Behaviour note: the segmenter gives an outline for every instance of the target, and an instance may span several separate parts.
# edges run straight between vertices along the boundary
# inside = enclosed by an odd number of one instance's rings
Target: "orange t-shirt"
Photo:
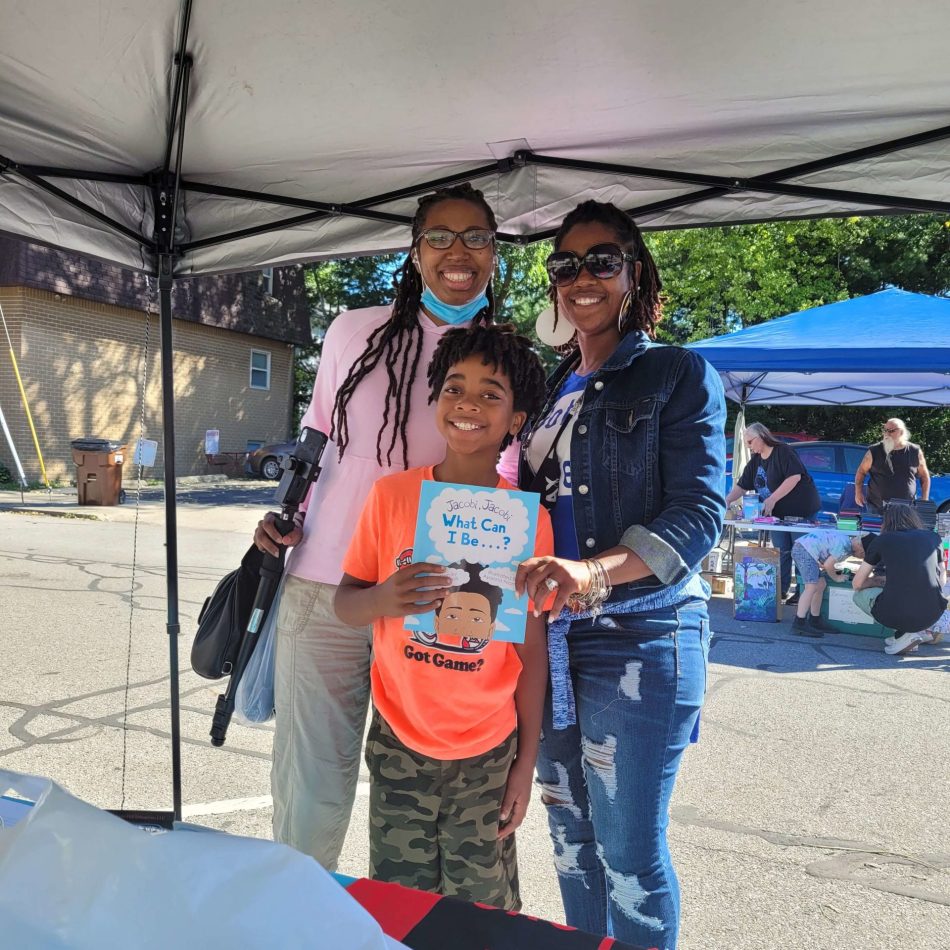
[[[405,627],[402,617],[386,617],[375,620],[371,677],[373,701],[382,717],[406,746],[432,759],[455,760],[483,754],[501,743],[516,727],[515,691],[522,665],[514,644],[492,639],[480,648],[477,640],[473,649],[451,648],[440,642],[431,647]],[[343,572],[364,581],[378,583],[411,562],[422,480],[433,480],[433,466],[382,477],[372,486],[342,564]],[[535,555],[547,555],[553,553],[553,535],[548,511],[539,507]],[[496,487],[510,490],[515,487],[500,477]]]

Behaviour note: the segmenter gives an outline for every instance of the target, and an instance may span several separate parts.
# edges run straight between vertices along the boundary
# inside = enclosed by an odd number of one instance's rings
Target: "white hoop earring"
[[[555,312],[553,306],[549,306],[540,313],[536,319],[535,330],[538,339],[547,346],[555,349],[568,345],[574,337],[574,329],[568,321],[562,317],[555,322]]]

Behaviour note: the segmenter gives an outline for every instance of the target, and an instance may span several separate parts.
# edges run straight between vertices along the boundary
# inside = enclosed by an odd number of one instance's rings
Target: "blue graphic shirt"
[[[589,376],[572,372],[565,380],[550,411],[539,424],[532,436],[527,455],[527,460],[532,470],[536,473],[550,451],[553,442],[556,438],[555,455],[558,463],[559,481],[556,500],[551,512],[556,556],[576,560],[580,559],[574,520],[571,478],[570,447],[574,421],[579,411],[584,389]]]

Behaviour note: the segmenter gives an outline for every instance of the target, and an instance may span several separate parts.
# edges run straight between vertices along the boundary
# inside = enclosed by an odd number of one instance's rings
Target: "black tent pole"
[[[177,534],[177,504],[175,468],[173,326],[171,297],[174,280],[175,260],[181,253],[177,247],[176,232],[185,120],[188,106],[189,81],[193,60],[186,52],[192,0],[184,0],[178,47],[174,62],[176,70],[175,83],[168,123],[164,166],[152,179],[152,193],[155,218],[156,267],[159,293],[162,395],[167,609],[166,628],[168,637],[173,816],[175,822],[182,819],[180,703],[178,640],[180,633]],[[170,162],[177,137],[175,171],[170,170]]]
[[[167,630],[169,655],[173,812],[175,821],[181,821],[182,811],[180,704],[178,642],[180,631],[178,577],[177,526],[177,507],[175,469],[173,340],[171,294],[173,282],[173,254],[160,254],[158,260],[158,282],[160,309],[164,479],[167,609]]]

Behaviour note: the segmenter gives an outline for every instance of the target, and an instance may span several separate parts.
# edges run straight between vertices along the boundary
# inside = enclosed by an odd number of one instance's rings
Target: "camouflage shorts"
[[[371,775],[370,806],[370,877],[508,910],[520,910],[520,899],[514,834],[500,841],[497,837],[499,815],[508,775],[516,750],[516,733],[512,733],[504,742],[483,755],[455,761],[432,760],[405,747],[378,713],[374,713],[367,740],[365,758]]]

